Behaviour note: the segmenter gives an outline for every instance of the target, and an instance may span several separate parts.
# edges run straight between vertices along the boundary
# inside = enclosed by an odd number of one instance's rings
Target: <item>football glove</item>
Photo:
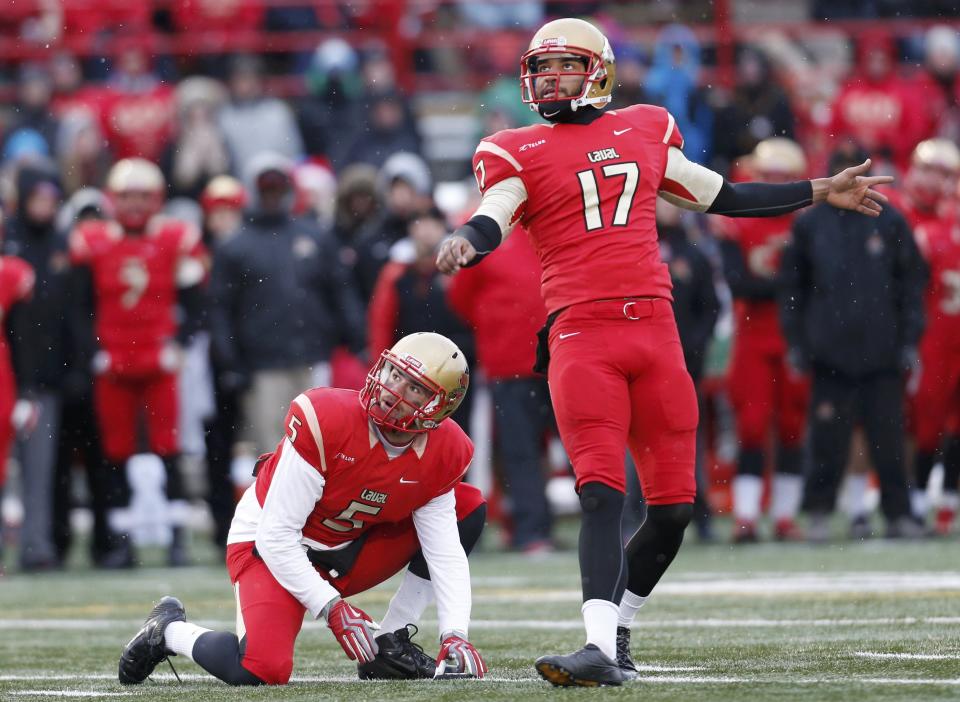
[[[488,668],[479,653],[465,638],[454,632],[448,632],[443,637],[440,652],[437,658],[437,666],[434,678],[442,678],[447,676],[483,678]]]
[[[341,599],[337,599],[325,609],[325,615],[328,626],[348,657],[353,660],[363,663],[373,661],[378,651],[374,636],[379,627],[366,613]]]

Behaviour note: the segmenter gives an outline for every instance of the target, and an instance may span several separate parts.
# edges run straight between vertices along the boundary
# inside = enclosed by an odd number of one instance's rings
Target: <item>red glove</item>
[[[437,658],[437,665],[435,677],[440,677],[445,674],[459,674],[479,678],[483,678],[487,671],[487,667],[479,653],[467,640],[456,634],[447,634],[442,641],[440,652]]]
[[[380,627],[364,612],[341,599],[338,599],[326,609],[326,618],[328,626],[348,657],[361,663],[371,662],[379,650],[374,638],[375,633]]]

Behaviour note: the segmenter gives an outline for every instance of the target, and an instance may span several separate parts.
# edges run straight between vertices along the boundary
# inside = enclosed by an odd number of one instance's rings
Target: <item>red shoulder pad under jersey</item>
[[[13,256],[0,257],[0,308],[5,308],[30,296],[34,288],[35,276],[33,268],[23,259]]]
[[[123,237],[123,230],[116,222],[92,220],[80,224],[70,233],[68,244],[71,265],[84,265],[89,263],[106,247]]]
[[[481,140],[474,154],[472,163],[479,190],[483,193],[491,186],[507,178],[518,177],[525,179],[524,163],[530,152],[545,143],[550,128],[544,125],[535,125],[523,128],[503,130]]]
[[[446,493],[460,482],[465,475],[473,456],[474,447],[471,440],[457,423],[451,420],[443,422],[435,429],[431,433],[429,441],[435,442],[438,451],[434,454],[434,458],[438,463],[435,468],[438,477],[435,497]]]
[[[623,108],[619,108],[611,113],[619,117],[638,132],[636,136],[648,140],[659,141],[667,147],[673,146],[682,149],[684,141],[673,115],[663,107],[645,104],[637,104]]]
[[[301,457],[323,474],[327,473],[327,466],[331,456],[336,452],[344,437],[344,422],[356,415],[357,391],[329,388],[314,388],[298,395],[291,404],[284,422],[285,434]]]

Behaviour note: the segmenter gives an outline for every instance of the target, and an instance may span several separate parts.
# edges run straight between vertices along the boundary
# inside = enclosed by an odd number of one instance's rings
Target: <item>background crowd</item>
[[[863,24],[862,32],[813,32],[806,44],[780,26],[736,43],[731,84],[719,80],[716,48],[697,25],[667,24],[651,4],[578,2],[280,3],[182,0],[148,3],[35,0],[0,18],[0,35],[17,39],[0,59],[8,100],[0,106],[0,210],[3,216],[0,268],[0,458],[11,462],[7,513],[7,538],[25,571],[61,567],[71,545],[71,508],[80,502],[93,511],[92,559],[100,567],[128,567],[137,561],[125,536],[136,522],[125,465],[132,454],[150,450],[163,460],[170,504],[207,501],[217,543],[223,545],[235,502],[259,455],[274,448],[289,401],[307,386],[360,387],[370,360],[407,333],[432,329],[456,341],[475,370],[475,388],[454,417],[478,441],[478,462],[492,464],[493,481],[479,468],[470,474],[490,495],[508,547],[533,554],[554,548],[552,517],[562,501],[548,499],[550,474],[566,472],[556,441],[545,378],[533,372],[535,335],[544,320],[537,260],[525,235],[517,231],[486,265],[447,280],[434,268],[435,248],[469,213],[476,196],[468,159],[479,136],[537,120],[518,100],[519,39],[550,16],[591,13],[615,43],[618,84],[613,107],[645,101],[669,108],[685,137],[685,155],[735,179],[791,180],[835,172],[869,154],[876,172],[898,176],[891,207],[877,222],[819,207],[797,217],[730,221],[658,206],[661,251],[673,277],[675,308],[689,370],[701,390],[701,492],[696,519],[699,536],[747,542],[766,538],[764,509],[774,538],[827,541],[842,477],[851,537],[875,534],[871,486],[878,486],[885,536],[914,538],[953,530],[960,465],[960,231],[957,220],[960,123],[960,37],[955,23]],[[117,203],[132,181],[107,179],[131,157],[159,166],[164,217],[202,235],[187,257],[203,268],[197,277],[185,273],[182,259],[169,283],[177,301],[174,330],[160,325],[150,342],[170,352],[170,362],[154,371],[178,383],[172,445],[155,446],[156,405],[146,401],[126,446],[118,447],[98,397],[116,369],[104,366],[103,299],[123,299],[144,282],[125,267],[123,285],[100,284],[77,248],[82,224],[119,222]],[[810,3],[804,21],[940,11],[936,2]],[[415,38],[463,28],[485,38],[470,49]],[[171,510],[170,563],[189,563],[179,508]],[[718,534],[710,515],[731,511],[733,533]],[[192,34],[205,38],[202,52],[177,43]],[[285,33],[289,40],[274,45],[254,39]]]

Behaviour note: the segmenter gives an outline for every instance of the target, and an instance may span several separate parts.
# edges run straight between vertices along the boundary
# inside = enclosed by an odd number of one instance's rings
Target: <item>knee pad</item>
[[[615,514],[619,520],[623,507],[624,499],[624,493],[602,483],[596,482],[589,482],[580,489],[579,499],[584,515],[596,514]]]
[[[693,503],[678,503],[664,505],[649,505],[647,512],[647,519],[657,525],[659,529],[682,534],[693,517]]]

